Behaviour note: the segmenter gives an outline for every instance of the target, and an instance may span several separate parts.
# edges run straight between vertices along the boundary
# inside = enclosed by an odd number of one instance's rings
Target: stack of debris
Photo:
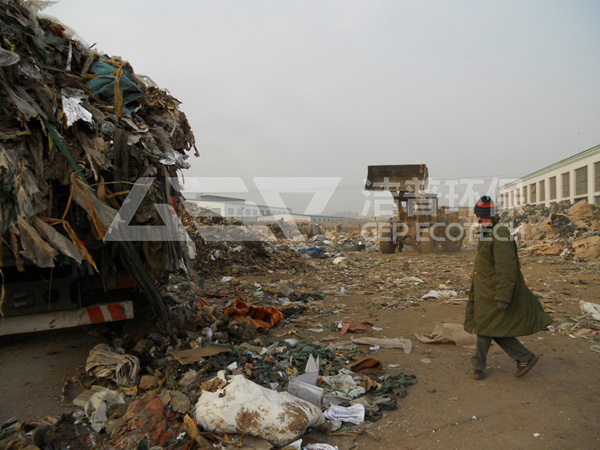
[[[281,270],[293,273],[305,271],[307,267],[303,260],[283,241],[275,239],[267,227],[254,225],[246,227],[240,219],[224,217],[208,209],[200,208],[190,202],[184,202],[185,209],[181,214],[183,225],[197,252],[195,260],[195,269],[200,275],[207,276],[221,274],[235,276],[246,273],[263,274],[273,270]]]
[[[113,334],[112,344],[99,344],[89,353],[84,372],[68,381],[63,390],[65,402],[71,402],[77,409],[74,414],[30,423],[17,423],[9,436],[11,448],[24,448],[29,442],[38,445],[30,448],[62,448],[67,445],[82,448],[126,449],[147,448],[184,449],[195,443],[201,448],[230,448],[248,445],[252,448],[280,447],[298,439],[312,426],[327,434],[339,430],[343,423],[359,432],[364,422],[380,420],[387,410],[396,409],[397,400],[408,394],[408,388],[417,382],[415,375],[384,373],[381,362],[356,343],[340,343],[327,346],[302,342],[294,338],[279,339],[268,333],[258,333],[254,323],[262,322],[275,331],[280,321],[270,319],[284,316],[274,307],[239,308],[241,300],[254,291],[254,287],[238,288],[234,286],[200,291],[196,284],[171,284],[180,295],[178,309],[183,320],[194,323],[195,327],[186,324],[187,331],[178,337],[152,333],[137,342]],[[244,320],[243,314],[248,314],[262,319]]]
[[[505,210],[500,217],[502,221],[509,222],[515,227],[519,243],[535,255],[559,255],[565,258],[574,258],[586,261],[600,258],[600,208],[596,205],[591,205],[584,199],[572,205],[567,201],[554,204],[549,208],[542,206],[526,206],[519,210]]]
[[[189,167],[186,154],[195,148],[194,137],[184,113],[178,109],[181,103],[146,77],[136,75],[128,61],[96,52],[72,37],[73,33],[55,19],[38,16],[40,2],[0,1],[0,19],[2,23],[0,50],[0,135],[2,139],[0,158],[0,233],[4,247],[4,266],[13,266],[22,271],[32,264],[38,267],[53,267],[74,261],[80,273],[88,272],[90,266],[105,278],[110,276],[116,253],[121,256],[123,264],[149,296],[155,307],[162,310],[152,279],[181,267],[186,259],[184,247],[177,242],[145,242],[142,249],[135,249],[131,242],[106,242],[105,236],[128,194],[138,185],[137,180],[145,176],[146,195],[128,225],[164,225],[165,214],[157,211],[154,204],[165,204],[177,207],[180,197],[177,186],[171,186],[169,180],[176,179],[178,170]],[[102,268],[102,260],[112,262]]]
[[[307,255],[313,258],[336,258],[344,257],[348,254],[359,252],[375,252],[379,251],[376,238],[373,234],[366,232],[347,232],[329,231],[324,234],[317,234],[307,241],[299,242],[295,245],[295,250],[300,254]]]

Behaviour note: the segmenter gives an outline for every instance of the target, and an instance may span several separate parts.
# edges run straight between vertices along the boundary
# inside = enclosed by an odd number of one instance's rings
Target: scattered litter
[[[95,376],[112,379],[120,386],[130,387],[138,385],[138,376],[140,368],[137,356],[123,354],[116,351],[106,344],[97,344],[90,352],[86,362],[86,372]]]
[[[234,304],[224,309],[223,314],[231,317],[235,320],[240,321],[246,325],[254,328],[257,330],[267,330],[284,319],[284,316],[278,308],[274,306],[267,307],[250,305],[248,307],[241,299],[235,299]]]
[[[210,344],[203,347],[199,347],[194,349],[178,350],[171,351],[170,355],[183,365],[189,365],[201,361],[205,358],[223,353],[231,352],[232,350],[229,346]]]
[[[592,317],[595,321],[600,321],[600,305],[595,303],[580,301],[580,304],[581,310],[584,315],[588,315]]]
[[[415,277],[404,277],[399,280],[402,283],[408,283],[421,284],[425,282],[425,281],[419,278]]]
[[[365,408],[363,404],[359,404],[348,407],[339,406],[335,405],[331,405],[324,413],[325,418],[329,420],[346,422],[351,423],[358,425],[364,422],[365,414]]]
[[[373,324],[368,322],[356,321],[350,321],[352,322],[341,323],[341,334],[345,334],[349,332],[358,333],[364,333],[373,331]]]
[[[110,406],[116,404],[121,404],[125,403],[125,399],[119,392],[108,389],[103,389],[94,393],[87,401],[84,406],[84,411],[90,422],[91,427],[98,433],[104,428],[108,419],[108,411]]]
[[[412,341],[408,339],[396,338],[382,338],[364,337],[354,338],[354,336],[351,340],[353,343],[360,344],[370,345],[388,349],[396,348],[400,348],[404,350],[407,354],[412,352]]]
[[[427,335],[423,335],[415,333],[415,337],[422,343],[454,343],[458,346],[470,349],[475,349],[477,338],[475,334],[467,333],[462,325],[449,323],[443,323],[435,326],[431,334]]]
[[[354,362],[347,367],[354,372],[362,371],[367,370],[378,370],[382,369],[382,363],[379,359],[369,356],[361,358]]]
[[[456,291],[452,290],[443,290],[439,291],[435,290],[430,290],[430,291],[421,297],[421,299],[431,299],[431,298],[440,300],[443,299],[458,297]]]
[[[327,444],[322,443],[319,443],[315,444],[310,444],[306,446],[305,446],[303,450],[339,450],[338,446],[334,446]]]

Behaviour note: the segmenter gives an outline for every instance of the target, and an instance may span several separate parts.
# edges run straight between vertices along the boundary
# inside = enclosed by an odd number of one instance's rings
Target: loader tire
[[[460,251],[462,247],[463,242],[463,238],[458,240],[444,240],[441,244],[442,250],[447,253],[456,253]]]
[[[381,231],[381,235],[379,240],[379,244],[380,252],[386,254],[391,254],[395,252],[396,246],[392,239],[392,227],[389,225],[383,225]]]
[[[422,233],[420,238],[418,247],[420,253],[425,254],[429,254],[434,253],[437,247],[438,241],[434,239],[430,232],[430,229],[424,229]]]

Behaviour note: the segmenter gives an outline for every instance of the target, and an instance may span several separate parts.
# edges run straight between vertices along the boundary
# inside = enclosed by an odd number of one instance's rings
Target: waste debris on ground
[[[470,349],[476,349],[477,336],[473,334],[466,332],[462,324],[443,323],[436,325],[430,334],[419,334],[415,333],[415,337],[421,342],[426,344],[433,343],[454,343],[458,346]]]
[[[246,434],[264,439],[275,445],[285,445],[295,440],[303,434],[308,427],[315,427],[324,423],[323,413],[319,407],[284,392],[279,392],[268,389],[254,383],[241,375],[236,375],[221,388],[213,392],[203,391],[195,406],[195,414],[197,422],[206,430],[219,433],[227,433]],[[224,379],[225,373],[221,372],[218,376]]]
[[[600,206],[589,204],[585,198],[574,204],[567,201],[555,202],[549,207],[538,205],[528,205],[518,208],[507,209],[501,212],[500,220],[508,223],[514,227],[519,244],[535,255],[551,255],[584,261],[588,261],[600,258]]]
[[[379,251],[376,236],[358,231],[333,230],[310,224],[291,236],[282,224],[266,226],[270,234],[244,227],[244,223],[182,201],[177,192],[178,216],[191,241],[175,247],[146,246],[141,250],[156,277],[160,299],[173,329],[149,332],[135,342],[116,335],[90,350],[85,370],[64,384],[82,391],[70,398],[75,412],[26,425],[16,419],[0,427],[0,438],[26,445],[81,448],[127,449],[140,448],[268,448],[285,445],[292,448],[331,449],[329,443],[303,445],[300,437],[316,428],[325,435],[350,425],[355,433],[395,409],[417,381],[417,375],[402,373],[404,359],[430,364],[432,360],[413,353],[412,340],[388,336],[368,312],[371,308],[391,313],[431,304],[456,305],[466,297],[472,265],[446,254],[447,267],[439,268],[404,253],[398,256],[400,272],[391,272],[388,260],[363,257]],[[17,237],[18,254],[37,263],[51,264],[59,253],[92,264],[70,233],[56,235],[55,223],[40,215],[48,200],[43,180],[63,187],[68,198],[89,217],[99,216],[90,231],[97,236],[123,201],[138,175],[156,176],[158,181],[134,223],[152,223],[155,218],[145,207],[154,203],[170,203],[163,182],[186,165],[185,157],[194,147],[193,135],[177,101],[162,90],[142,80],[126,62],[93,52],[79,42],[51,31],[65,28],[49,19],[39,20],[18,2],[7,2],[1,7],[20,19],[7,21],[13,28],[27,22],[48,44],[41,48],[56,65],[41,65],[29,43],[10,56],[0,79],[10,98],[11,125],[2,130],[11,146],[2,167],[10,169],[16,157],[23,157],[27,171],[18,181],[8,169],[0,172],[7,182],[21,182],[10,203],[2,203],[0,224]],[[577,261],[593,261],[598,236],[597,207],[579,203],[570,208],[558,207],[547,210],[528,208],[511,217],[526,238],[518,242],[541,255],[561,255]],[[565,316],[551,331],[585,339],[598,339],[598,304],[581,302],[581,316]],[[420,343],[449,342],[472,349],[474,335],[465,336],[462,325],[443,323],[428,334],[415,335]],[[32,66],[40,68],[42,79],[22,77]],[[26,136],[18,133],[24,120],[34,132]],[[15,197],[29,213],[16,215]],[[74,86],[82,92],[63,94],[62,88]],[[123,93],[116,89],[116,76],[123,80]],[[42,92],[47,92],[49,104],[39,104]],[[547,303],[559,296],[549,292],[543,298]],[[50,164],[35,164],[41,158],[49,158]],[[359,308],[347,307],[358,298]],[[69,51],[74,59],[68,68]],[[65,153],[74,157],[74,166]]]

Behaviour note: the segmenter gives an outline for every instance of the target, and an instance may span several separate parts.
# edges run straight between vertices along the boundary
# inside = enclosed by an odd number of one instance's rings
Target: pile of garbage
[[[291,273],[301,273],[309,269],[304,260],[294,251],[288,245],[285,240],[278,240],[268,233],[266,227],[246,226],[239,219],[224,217],[207,209],[198,207],[191,202],[184,202],[185,209],[180,215],[186,232],[193,243],[197,253],[194,262],[194,267],[200,276],[222,275],[235,276],[248,273],[259,274],[265,274],[275,270]]]
[[[359,252],[379,252],[379,247],[376,238],[376,233],[352,231],[354,232],[331,230],[323,234],[318,234],[307,240],[299,240],[294,244],[294,249],[298,254],[310,256],[312,258],[343,258],[348,254]]]
[[[535,255],[553,255],[585,261],[593,260],[600,258],[600,207],[596,205],[591,205],[584,199],[574,204],[567,201],[554,204],[550,207],[528,205],[519,210],[506,210],[501,213],[500,219],[513,225],[519,244]]]
[[[337,264],[348,254],[359,252],[377,252],[378,248],[375,234],[368,233],[328,230],[317,224],[299,224],[292,226],[286,223],[246,224],[237,218],[225,217],[206,208],[199,207],[192,202],[184,202],[185,209],[181,215],[185,230],[194,244],[197,251],[195,262],[195,270],[202,275],[221,274],[233,276],[252,273],[262,274],[274,271],[295,274],[309,271],[311,267],[306,261],[312,258],[331,258]]]
[[[83,372],[69,380],[63,390],[63,401],[74,406],[73,414],[45,418],[37,422],[14,422],[5,426],[7,449],[66,448],[134,449],[143,448],[187,449],[194,443],[200,448],[235,448],[244,445],[254,448],[317,448],[301,444],[306,432],[315,429],[317,433],[308,437],[312,440],[336,432],[360,432],[365,421],[378,421],[386,411],[396,409],[397,403],[417,381],[415,375],[385,373],[380,360],[370,355],[369,347],[374,343],[410,346],[410,340],[387,339],[323,344],[306,342],[290,337],[279,329],[284,320],[293,315],[292,304],[312,308],[323,300],[318,294],[288,291],[287,302],[281,302],[284,291],[260,286],[241,286],[234,279],[222,281],[219,285],[201,288],[194,283],[173,279],[169,291],[173,303],[171,314],[181,321],[180,335],[176,336],[154,332],[136,342],[121,333],[106,334],[107,344],[98,344],[90,352]],[[348,324],[341,332],[360,332],[356,324]],[[321,448],[335,448],[320,443]]]
[[[154,280],[183,266],[190,250],[178,242],[145,242],[142,249],[134,247],[131,242],[107,242],[106,234],[129,194],[137,187],[143,187],[145,194],[128,225],[165,225],[166,216],[155,208],[154,204],[166,204],[176,208],[181,200],[178,186],[171,186],[169,180],[176,179],[179,170],[190,167],[186,160],[191,149],[198,156],[192,131],[184,113],[179,110],[180,102],[145,76],[137,75],[127,61],[95,51],[74,37],[74,32],[55,19],[38,15],[41,2],[0,1],[0,18],[2,25],[0,48],[0,84],[4,94],[0,100],[0,135],[2,139],[0,158],[0,231],[4,245],[4,266],[12,266],[23,272],[32,265],[42,268],[73,264],[75,270],[84,273],[94,270],[106,278],[113,272],[101,266],[101,260],[119,254],[123,263],[142,289],[151,289]],[[160,301],[155,294],[147,293],[156,302]]]

